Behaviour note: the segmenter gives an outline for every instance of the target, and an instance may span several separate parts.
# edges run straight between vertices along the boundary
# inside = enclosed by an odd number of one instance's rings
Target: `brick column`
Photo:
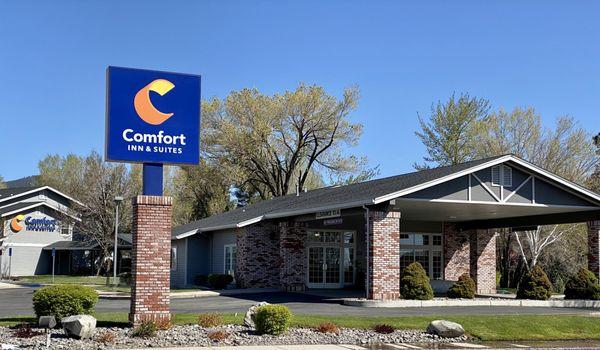
[[[593,272],[596,276],[600,278],[600,221],[591,221],[587,223],[588,233],[588,269]]]
[[[477,229],[470,232],[470,273],[476,284],[476,292],[479,294],[490,294],[496,292],[496,236],[494,230]]]
[[[170,301],[169,295],[170,291],[170,266],[172,202],[172,198],[163,196],[137,196],[133,201],[133,224],[132,231],[133,235],[132,250],[132,277],[131,296],[129,320],[135,327],[145,320],[162,321],[170,321],[169,307]]]
[[[444,280],[455,281],[464,273],[470,273],[470,248],[469,233],[459,231],[455,225],[450,223],[444,223],[443,227],[444,271]]]
[[[236,233],[237,256],[236,269],[236,282],[242,288],[270,288],[279,287],[280,281],[280,275],[279,271],[281,264],[278,228],[271,224],[262,223],[239,229]]]
[[[280,240],[280,253],[282,264],[280,270],[280,282],[282,290],[287,291],[302,291],[306,290],[306,259],[307,261],[305,243],[307,239],[307,232],[305,224],[296,222],[283,222],[279,224]]]
[[[400,212],[395,212],[371,211],[369,219],[369,274],[368,278],[369,284],[369,298],[377,300],[394,300],[400,298],[400,273],[399,258]]]

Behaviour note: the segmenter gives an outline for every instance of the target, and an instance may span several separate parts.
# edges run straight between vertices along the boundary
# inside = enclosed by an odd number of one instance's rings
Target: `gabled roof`
[[[538,167],[513,155],[503,155],[463,163],[455,165],[446,166],[348,185],[327,187],[302,193],[300,195],[292,194],[275,198],[192,222],[173,229],[172,235],[173,239],[179,239],[198,233],[246,226],[267,219],[282,218],[334,209],[342,209],[382,203],[488,167],[508,161],[512,161],[530,170],[559,183],[585,196],[592,201],[600,204],[600,195]]]
[[[37,187],[20,187],[0,189],[0,202],[34,193],[39,192],[44,190],[48,190],[53,192],[79,205],[84,206],[84,204],[77,200],[49,186],[41,186]]]
[[[67,240],[65,241],[59,241],[51,244],[43,248],[43,250],[50,250],[54,249],[59,250],[93,250],[98,248],[98,243],[93,241],[87,240]],[[119,234],[118,236],[119,240],[118,247],[121,248],[131,248],[132,242],[132,234]]]

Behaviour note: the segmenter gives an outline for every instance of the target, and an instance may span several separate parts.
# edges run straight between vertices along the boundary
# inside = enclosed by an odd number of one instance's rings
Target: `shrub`
[[[150,320],[144,320],[139,326],[134,329],[132,333],[132,337],[136,337],[145,338],[153,337],[156,335],[157,327],[156,323],[154,321]]]
[[[18,338],[31,338],[40,335],[44,334],[43,333],[38,331],[34,331],[29,323],[27,323],[23,322],[16,330],[13,335]]]
[[[116,340],[116,335],[112,332],[108,331],[101,334],[96,337],[96,341],[103,344],[110,344],[115,342]]]
[[[222,341],[228,338],[230,334],[227,332],[222,330],[218,330],[208,333],[207,336],[208,338],[213,341]]]
[[[373,328],[374,331],[381,334],[388,334],[392,333],[397,329],[393,326],[388,324],[376,324]]]
[[[465,273],[459,277],[458,281],[454,283],[450,289],[448,290],[447,295],[450,298],[464,298],[473,299],[475,295],[476,290],[476,286],[474,281],[469,274]]]
[[[539,266],[535,266],[532,270],[524,275],[519,284],[517,292],[517,298],[521,299],[546,300],[550,298],[551,294],[552,286],[546,274]]]
[[[91,314],[98,299],[98,294],[93,288],[77,285],[54,285],[44,287],[35,291],[33,295],[33,305],[34,311],[37,317],[44,316],[54,316],[59,321],[64,317],[81,314]]]
[[[208,276],[208,282],[211,287],[215,289],[223,289],[228,285],[233,282],[233,278],[231,275],[225,274],[212,274]]]
[[[198,317],[198,324],[202,327],[208,328],[220,326],[223,323],[221,315],[217,313],[209,313],[205,314],[200,314]]]
[[[173,326],[172,322],[170,320],[166,319],[162,319],[155,321],[155,323],[157,330],[168,330],[172,328]]]
[[[291,317],[291,312],[286,306],[280,305],[265,305],[257,309],[254,320],[256,325],[256,329],[259,334],[281,335],[288,330]]]
[[[321,333],[331,333],[338,334],[340,333],[340,329],[336,324],[329,322],[322,322],[324,323],[320,323],[316,328],[316,332],[317,331]]]
[[[565,286],[565,299],[592,299],[596,300],[600,299],[600,288],[598,280],[594,273],[585,268],[581,268],[576,274],[569,279]]]
[[[194,276],[194,284],[198,286],[207,286],[208,284],[208,279],[207,275],[200,274]]]
[[[403,298],[421,300],[429,300],[433,298],[433,290],[429,282],[429,279],[420,263],[414,262],[403,270],[401,280],[401,294]]]

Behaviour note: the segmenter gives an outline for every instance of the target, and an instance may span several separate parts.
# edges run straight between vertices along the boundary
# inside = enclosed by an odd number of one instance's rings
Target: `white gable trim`
[[[415,192],[467,175],[489,167],[509,161],[512,161],[521,166],[531,171],[546,177],[574,191],[576,195],[582,196],[586,196],[589,198],[583,198],[589,201],[591,198],[600,203],[600,195],[597,194],[574,183],[551,173],[533,164],[512,155],[507,155],[484,163],[477,166],[466,169],[438,179],[430,181],[426,183],[378,197],[373,200],[374,204],[378,204]]]
[[[86,206],[84,204],[73,198],[49,186],[43,186],[41,187],[35,188],[31,190],[13,195],[12,196],[8,196],[4,198],[0,198],[0,202],[28,195],[37,192],[44,190],[49,190],[55,192],[55,193],[60,195],[69,200],[82,206]]]
[[[55,207],[48,204],[44,202],[39,202],[41,203],[36,203],[29,206],[25,207],[2,214],[1,217],[5,217],[8,216],[30,209],[35,208],[39,206],[45,206],[52,209],[60,212],[78,221],[81,221],[81,219],[75,216],[60,208]]]

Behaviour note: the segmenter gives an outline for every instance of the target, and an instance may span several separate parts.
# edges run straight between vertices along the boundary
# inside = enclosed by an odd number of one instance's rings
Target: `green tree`
[[[598,155],[594,153],[594,146],[591,140],[589,133],[577,125],[572,117],[558,117],[554,128],[543,128],[541,121],[541,116],[532,108],[517,108],[509,112],[502,110],[492,113],[480,123],[478,124],[473,143],[478,158],[482,158],[506,154],[514,154],[537,165],[538,166],[572,181],[582,184],[589,176],[591,172],[598,164]]]
[[[104,267],[108,271],[111,267],[110,260],[114,239],[115,207],[114,197],[119,196],[124,197],[119,214],[120,232],[130,232],[132,214],[131,201],[132,197],[140,193],[140,171],[136,167],[132,170],[123,164],[105,163],[97,152],[92,152],[86,156],[79,156],[71,154],[66,156],[50,155],[39,162],[39,169],[40,175],[38,179],[39,184],[50,186],[73,197],[84,204],[73,211],[79,215],[81,220],[72,222],[76,227],[78,233],[90,241],[96,242],[100,245],[101,256],[97,263],[99,267]],[[69,217],[64,216],[61,220],[68,221]]]
[[[600,193],[600,164],[597,164],[594,171],[587,181],[586,184],[588,187],[597,193]],[[597,156],[600,156],[600,132],[599,134],[593,137],[594,144],[596,148],[595,152]]]
[[[490,107],[489,100],[473,97],[463,92],[457,99],[454,93],[445,103],[439,101],[431,107],[430,116],[425,120],[418,114],[421,130],[415,133],[427,149],[427,156],[423,157],[425,164],[419,165],[415,164],[415,168],[427,168],[432,165],[437,166],[457,164],[474,159],[477,155],[474,145],[475,138],[479,123],[487,117]]]
[[[198,166],[186,166],[179,169],[176,173],[173,181],[175,206],[174,204],[174,225],[183,224],[206,217],[223,212],[232,208],[233,204],[230,199],[229,186],[227,178],[223,173],[223,168],[203,160]]]
[[[4,181],[4,179],[0,174],[0,189],[5,188],[6,188],[6,185]]]
[[[328,177],[331,182],[343,182],[352,176],[369,175],[369,171],[366,167],[366,159],[346,154],[346,147],[356,145],[362,132],[362,126],[349,121],[349,115],[356,107],[358,99],[358,90],[354,88],[345,90],[342,99],[327,94],[322,87],[301,85],[296,90],[273,95],[266,95],[253,88],[233,92],[223,100],[215,98],[202,104],[204,153],[207,158],[223,166],[232,186],[257,195],[262,199],[289,194],[298,188],[303,189],[309,185],[313,176],[313,184],[321,184],[318,178]]]

